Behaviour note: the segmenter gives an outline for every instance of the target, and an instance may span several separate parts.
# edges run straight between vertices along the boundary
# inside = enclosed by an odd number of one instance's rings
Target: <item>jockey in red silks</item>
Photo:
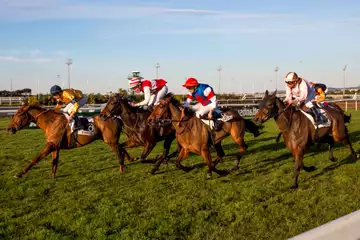
[[[315,106],[312,101],[315,97],[315,93],[313,89],[308,81],[302,78],[298,77],[298,75],[294,72],[290,72],[285,76],[286,90],[286,97],[284,101],[285,101],[289,104],[296,103],[297,107],[304,103],[307,108],[308,108],[308,112],[312,113],[315,119],[315,124],[319,122],[321,118]]]
[[[133,91],[137,93],[142,92],[144,93],[144,100],[141,102],[135,104],[132,106],[149,106],[156,105],[159,101],[160,100],[164,98],[168,91],[168,87],[166,86],[167,82],[163,79],[143,80],[140,79],[136,77],[132,78],[129,82],[129,86]]]

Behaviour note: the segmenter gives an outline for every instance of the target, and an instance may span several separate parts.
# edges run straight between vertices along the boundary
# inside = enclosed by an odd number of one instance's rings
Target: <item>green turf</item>
[[[310,173],[300,172],[299,189],[295,191],[289,189],[293,179],[293,160],[288,150],[284,148],[283,142],[275,143],[275,138],[278,131],[273,119],[268,122],[265,129],[266,133],[255,139],[250,134],[246,134],[246,142],[250,146],[240,165],[242,170],[224,177],[214,174],[212,180],[205,180],[206,169],[202,163],[202,159],[194,155],[184,161],[184,165],[196,165],[195,169],[188,173],[176,169],[173,159],[167,166],[161,166],[158,175],[148,175],[151,165],[136,162],[127,164],[126,173],[118,173],[118,163],[110,148],[100,141],[78,149],[60,152],[60,161],[56,180],[51,180],[51,160],[49,156],[42,161],[20,180],[13,178],[44,146],[44,136],[41,130],[30,129],[21,131],[11,137],[5,130],[10,119],[4,117],[0,122],[0,239],[181,239],[283,239],[296,235],[356,210],[360,208],[360,165],[349,157],[349,150],[338,144],[334,152],[339,161],[335,163],[329,161],[326,146],[319,150],[313,147],[306,156],[305,165],[316,165],[317,170]],[[349,127],[355,150],[360,150],[360,112],[354,112]],[[218,165],[219,169],[232,168],[234,157],[230,155],[238,150],[229,137],[223,144],[227,155],[223,162]],[[142,147],[128,151],[133,155],[140,156]],[[151,156],[161,153],[163,144],[159,144]]]

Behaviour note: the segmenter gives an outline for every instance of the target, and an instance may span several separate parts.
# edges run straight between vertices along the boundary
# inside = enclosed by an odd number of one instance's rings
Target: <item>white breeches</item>
[[[67,104],[65,108],[64,107],[63,112],[70,114],[71,114],[74,108],[74,104],[72,103],[68,103],[70,104]],[[87,98],[84,94],[83,97],[80,99],[78,103],[79,107],[79,108],[83,106],[87,103]]]
[[[209,113],[211,109],[212,109],[211,104],[204,106],[200,103],[198,103],[194,105],[189,105],[189,109],[190,108],[195,111],[196,116],[199,118],[200,118],[200,116],[204,115]]]
[[[165,94],[166,95],[168,91],[168,88],[165,84],[156,94],[152,94],[149,101],[148,106],[156,105],[160,100],[164,98]]]

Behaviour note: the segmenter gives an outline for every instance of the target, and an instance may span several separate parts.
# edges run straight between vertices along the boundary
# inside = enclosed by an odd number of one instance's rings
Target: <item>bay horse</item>
[[[298,188],[298,178],[300,170],[303,169],[308,172],[314,171],[316,168],[313,166],[304,166],[303,161],[304,155],[309,147],[315,142],[328,143],[329,145],[329,158],[332,162],[337,160],[333,155],[333,151],[334,141],[342,143],[350,149],[351,154],[354,159],[358,157],[353,148],[350,141],[348,131],[345,123],[343,114],[336,109],[329,107],[324,107],[331,123],[332,124],[328,127],[319,128],[316,135],[316,130],[312,122],[300,111],[295,107],[291,105],[285,106],[282,100],[276,97],[276,91],[270,95],[267,90],[263,99],[259,104],[259,109],[254,118],[255,121],[263,123],[272,118],[274,118],[284,138],[284,142],[287,148],[291,150],[292,154],[295,159],[294,176],[294,182],[291,188]]]
[[[129,157],[127,153],[118,143],[122,127],[121,123],[117,119],[104,121],[97,115],[92,117],[93,123],[93,135],[87,135],[77,134],[77,138],[75,135],[76,131],[72,133],[69,125],[68,120],[64,114],[51,109],[44,108],[39,105],[23,105],[18,110],[13,117],[11,122],[8,126],[8,131],[14,134],[18,131],[28,126],[31,122],[35,122],[38,127],[44,131],[46,138],[46,144],[40,154],[33,158],[29,165],[14,177],[20,178],[29,171],[31,167],[51,153],[52,155],[52,178],[55,179],[58,163],[60,149],[68,149],[77,148],[88,144],[98,139],[102,139],[116,154],[120,164],[119,172],[124,172],[124,154]]]
[[[223,113],[230,114],[234,117],[229,121],[223,123],[220,130],[216,131],[214,135],[210,133],[208,126],[203,123],[201,119],[197,118],[192,111],[189,116],[184,116],[184,109],[180,102],[176,99],[172,93],[168,93],[155,107],[148,120],[153,124],[162,119],[171,119],[172,124],[176,130],[176,138],[178,142],[182,147],[178,157],[176,166],[186,172],[190,170],[188,167],[183,166],[180,162],[187,157],[190,152],[196,153],[201,156],[208,167],[207,179],[211,177],[213,171],[220,175],[224,175],[228,174],[228,171],[215,169],[217,164],[225,154],[221,145],[221,141],[230,135],[231,135],[235,143],[239,145],[240,149],[239,153],[236,156],[235,165],[233,170],[239,169],[239,161],[245,153],[247,146],[244,140],[245,129],[257,136],[260,135],[259,129],[252,121],[242,118],[236,110],[228,110]],[[217,153],[217,158],[215,162],[211,161],[210,147],[213,143]]]
[[[164,146],[163,155],[158,160],[164,159],[167,160],[178,152],[175,152],[169,155],[171,144],[175,138],[175,129],[169,124],[160,128],[148,125],[147,119],[152,112],[148,109],[144,109],[140,107],[134,107],[130,105],[130,99],[127,98],[120,94],[116,94],[111,97],[106,105],[101,112],[100,115],[103,119],[119,118],[123,122],[124,128],[123,128],[128,138],[128,140],[121,144],[121,147],[127,148],[131,148],[139,146],[143,146],[144,148],[140,158],[141,163],[154,162],[146,159],[158,142],[164,140]],[[128,159],[131,161],[134,159]]]
[[[338,105],[335,103],[328,103],[324,104],[324,106],[328,106],[338,110],[343,116],[344,118],[344,123],[350,123],[351,118],[351,114],[349,115],[347,115],[343,109]],[[282,135],[282,133],[280,132],[277,137],[276,140],[276,141],[278,144]]]

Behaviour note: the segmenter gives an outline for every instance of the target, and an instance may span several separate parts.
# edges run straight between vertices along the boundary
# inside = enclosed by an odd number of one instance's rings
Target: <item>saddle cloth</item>
[[[221,122],[226,122],[232,119],[234,117],[231,115],[223,113],[220,109],[215,109],[213,113],[214,117],[214,119],[205,119],[201,118],[202,122],[209,126],[211,130],[212,129],[213,129],[215,125],[215,121],[218,120],[223,121]]]
[[[79,129],[77,129],[77,134],[80,135],[84,135],[93,136],[94,134],[94,122],[92,117],[86,117],[78,116],[78,118],[80,122],[81,128]],[[74,132],[75,122],[75,120],[73,120],[69,122],[70,130],[71,128],[71,133]],[[69,115],[65,113],[64,114],[68,120]]]
[[[321,117],[321,122],[316,125],[315,126],[315,121],[312,115],[300,109],[300,110],[311,122],[314,126],[316,128],[320,128],[329,127],[331,124],[331,122],[327,114],[323,109],[317,108],[316,110]]]

